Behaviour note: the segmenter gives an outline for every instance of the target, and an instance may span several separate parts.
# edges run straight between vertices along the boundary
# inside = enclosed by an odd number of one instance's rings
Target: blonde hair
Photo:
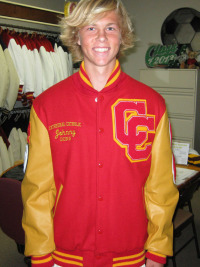
[[[81,46],[77,44],[78,38],[78,33],[81,28],[92,23],[94,23],[105,16],[105,13],[111,11],[116,11],[119,17],[119,22],[121,33],[121,40],[122,40],[119,52],[118,57],[123,54],[123,51],[131,47],[133,47],[134,43],[134,35],[131,21],[126,10],[120,0],[81,0],[70,15],[62,19],[60,24],[61,26],[61,34],[60,38],[62,42],[69,50],[72,54],[74,62],[78,62],[83,60],[83,56]]]

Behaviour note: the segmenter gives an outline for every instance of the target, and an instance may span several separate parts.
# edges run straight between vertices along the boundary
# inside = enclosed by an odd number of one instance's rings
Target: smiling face
[[[115,11],[110,11],[112,12],[107,12],[105,16],[99,20],[92,24],[85,26],[79,30],[79,34],[78,43],[81,46],[84,58],[85,67],[100,67],[108,67],[112,71],[115,65],[116,59],[117,54],[118,54],[121,42],[121,35],[119,23],[119,18]]]

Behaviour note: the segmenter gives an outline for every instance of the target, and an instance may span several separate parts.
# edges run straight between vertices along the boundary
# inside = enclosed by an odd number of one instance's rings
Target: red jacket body
[[[62,266],[109,267],[124,263],[128,266],[141,266],[145,261],[144,250],[148,251],[147,256],[160,262],[165,262],[165,255],[172,255],[172,217],[177,201],[178,194],[173,182],[174,172],[173,159],[170,143],[170,131],[165,104],[163,98],[149,87],[133,79],[121,71],[118,63],[105,88],[99,92],[93,89],[82,64],[80,72],[75,74],[47,90],[34,100],[33,107],[31,113],[29,139],[29,159],[25,177],[22,187],[22,192],[25,208],[23,219],[23,224],[26,234],[26,255],[33,255],[38,256],[51,253],[54,262]],[[39,257],[34,258],[33,264],[48,264],[40,266],[51,266],[43,255],[44,263]]]

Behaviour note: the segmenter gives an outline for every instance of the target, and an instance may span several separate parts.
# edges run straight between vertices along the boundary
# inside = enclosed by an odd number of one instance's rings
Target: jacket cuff
[[[146,254],[146,258],[151,259],[153,261],[158,262],[156,263],[166,264],[166,256],[155,252],[149,251],[147,251]]]
[[[34,267],[52,267],[54,264],[53,259],[51,254],[45,254],[47,255],[37,256],[32,256],[31,259],[31,266]]]

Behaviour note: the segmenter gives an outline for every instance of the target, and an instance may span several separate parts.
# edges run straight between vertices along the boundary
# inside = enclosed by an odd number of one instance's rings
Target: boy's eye
[[[96,29],[93,27],[89,27],[88,30],[90,31],[94,31]]]
[[[115,27],[108,27],[107,30],[112,31],[116,30],[113,28]]]

